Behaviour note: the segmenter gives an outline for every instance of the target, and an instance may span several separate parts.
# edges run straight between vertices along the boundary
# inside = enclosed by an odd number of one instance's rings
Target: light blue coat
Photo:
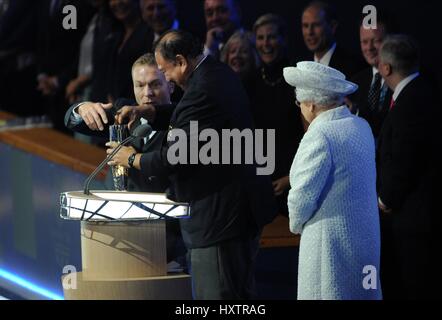
[[[301,142],[290,171],[290,180],[291,188],[288,198],[288,203],[291,232],[301,235],[298,276],[298,299],[381,299],[381,291],[379,279],[380,236],[376,189],[375,148],[372,132],[366,121],[351,114],[346,107],[342,106],[322,113],[313,121]]]

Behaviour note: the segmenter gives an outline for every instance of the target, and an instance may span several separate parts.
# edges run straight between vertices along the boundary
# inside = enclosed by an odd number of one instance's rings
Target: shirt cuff
[[[81,116],[78,112],[78,108],[82,105],[86,103],[87,102],[83,102],[78,104],[73,108],[71,116],[71,119],[72,121],[77,124],[83,120]]]
[[[206,56],[213,56],[213,54],[211,50],[205,46],[204,45],[204,49],[203,54]]]
[[[378,197],[378,203],[382,206],[388,209],[389,209],[387,205],[384,204],[380,197]]]

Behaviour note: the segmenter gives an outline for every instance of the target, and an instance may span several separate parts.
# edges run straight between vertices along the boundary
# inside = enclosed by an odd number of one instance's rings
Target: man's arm
[[[181,163],[171,163],[168,158],[170,148],[174,148],[171,154],[176,154],[177,145],[174,144],[180,143],[179,151],[184,142],[188,150],[191,140],[199,139],[196,137],[191,137],[191,134],[197,134],[205,129],[209,129],[220,130],[224,128],[227,121],[227,113],[215,103],[210,100],[204,92],[198,92],[189,99],[181,101],[180,105],[181,111],[177,116],[172,128],[168,128],[168,141],[159,151],[150,152],[142,155],[140,159],[140,164],[141,170],[146,176],[157,175],[169,175],[178,171],[182,172],[186,171],[190,172],[195,169],[195,166]],[[198,132],[190,132],[190,121],[198,121]],[[184,135],[181,139],[176,138],[172,141],[169,141],[170,136],[180,136],[179,131]],[[190,158],[190,150],[187,151],[186,157],[187,163],[191,163]]]
[[[69,108],[65,115],[65,123],[66,127],[74,131],[88,135],[101,136],[108,136],[108,125],[113,123],[113,119],[112,104],[105,104],[89,102],[85,102],[81,103],[75,104]]]
[[[382,182],[379,192],[379,196],[384,206],[389,209],[393,209],[400,208],[411,192],[416,186],[419,179],[420,169],[425,152],[425,147],[430,137],[426,119],[430,116],[424,111],[417,112],[412,105],[417,102],[412,101],[409,105],[405,104],[397,106],[396,110],[391,114],[392,118],[392,130],[391,154],[385,159],[383,165]]]
[[[146,119],[152,127],[153,129],[158,131],[167,130],[170,120],[172,114],[176,106],[172,104],[165,105],[151,105],[130,107],[126,106],[119,109],[116,113],[115,119],[116,123],[128,123],[130,129],[134,124],[134,123],[142,118]]]

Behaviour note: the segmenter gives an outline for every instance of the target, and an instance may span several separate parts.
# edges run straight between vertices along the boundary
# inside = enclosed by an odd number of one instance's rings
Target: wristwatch
[[[133,168],[133,164],[135,159],[135,157],[137,153],[135,153],[131,154],[128,158],[128,164],[130,168]]]

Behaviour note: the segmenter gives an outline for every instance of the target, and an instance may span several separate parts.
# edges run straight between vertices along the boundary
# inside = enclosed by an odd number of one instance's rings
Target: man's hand
[[[75,100],[76,102],[78,91],[79,93],[80,85],[78,81],[76,80],[78,79],[74,79],[69,82],[66,88],[66,92],[65,97],[68,101],[70,103],[74,103]]]
[[[290,176],[285,176],[281,178],[272,182],[274,188],[274,192],[275,196],[278,196],[284,193],[284,191],[285,191],[290,188],[289,177]]]
[[[38,83],[37,90],[41,91],[43,95],[48,96],[53,95],[55,94],[58,87],[58,81],[57,77],[53,76],[42,75],[38,80]]]
[[[98,130],[103,131],[104,129],[104,124],[108,124],[108,119],[106,114],[106,110],[112,109],[112,103],[107,104],[87,102],[78,107],[78,112],[86,124],[91,130],[98,131]]]
[[[124,124],[127,120],[130,129],[134,123],[141,118],[148,120],[149,122],[153,122],[155,117],[156,111],[154,105],[145,105],[143,106],[125,106],[117,111],[115,119],[116,124]]]
[[[216,27],[209,30],[208,31],[206,36],[206,40],[205,47],[208,49],[212,52],[217,52],[219,49],[219,45],[223,36],[223,29],[219,27]]]
[[[82,75],[70,81],[67,86],[65,96],[68,101],[72,104],[73,103],[77,100],[79,92],[85,87],[90,80],[91,79],[87,76]]]
[[[380,200],[382,199],[378,198],[378,206],[382,213],[388,214],[392,213],[392,209],[391,209],[384,205],[384,203]]]
[[[122,166],[126,168],[129,168],[128,160],[129,156],[136,152],[136,150],[132,147],[125,147],[125,146],[120,149],[108,163],[108,165],[113,166],[118,165]],[[118,146],[118,142],[109,142],[105,144],[108,148],[106,151],[108,155],[112,153],[114,149]]]

